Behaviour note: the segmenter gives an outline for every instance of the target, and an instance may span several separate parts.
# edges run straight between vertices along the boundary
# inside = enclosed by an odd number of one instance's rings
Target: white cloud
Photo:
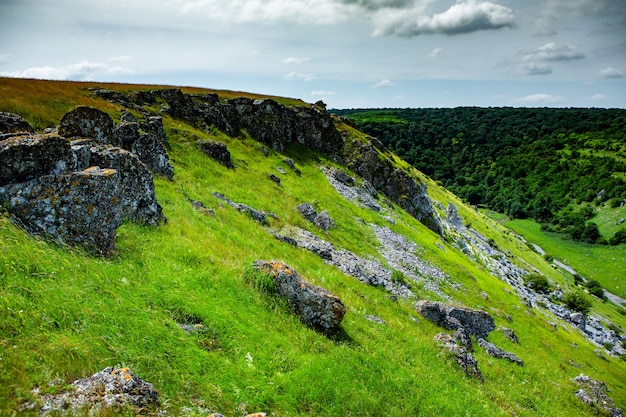
[[[384,9],[377,12],[373,19],[376,28],[374,35],[394,35],[409,37],[425,34],[438,34],[455,35],[474,32],[476,31],[497,29],[514,26],[515,17],[511,9],[488,1],[482,2],[475,0],[469,0],[454,4],[447,10],[438,14],[428,15],[423,5],[418,3],[413,9]]]
[[[387,79],[385,79],[371,86],[371,88],[375,89],[380,88],[384,88],[393,87],[394,85],[394,84],[391,80]]]
[[[314,90],[309,94],[313,97],[318,97],[331,96],[337,93],[335,91],[323,90]]]
[[[48,79],[86,81],[93,80],[101,75],[122,74],[124,73],[129,74],[134,72],[130,69],[117,66],[112,66],[102,63],[94,63],[84,60],[77,63],[62,67],[53,67],[49,66],[28,68],[22,71],[0,72],[0,75],[4,76],[25,78]]]
[[[442,55],[443,53],[443,48],[439,47],[435,47],[428,55],[428,57],[432,58],[436,58]]]
[[[266,23],[286,22],[324,24],[333,24],[346,20],[354,6],[341,1],[331,0],[230,0],[226,1],[220,0],[193,0],[184,2],[182,9],[183,15],[195,15],[202,14],[212,19],[220,20],[231,23],[261,22]]]
[[[526,75],[544,75],[549,74],[553,72],[552,68],[544,64],[527,63],[521,65],[520,68],[521,72]]]
[[[310,60],[310,57],[288,57],[284,59],[283,59],[282,63],[285,64],[298,64],[303,63]]]
[[[286,79],[291,80],[296,80],[311,81],[315,79],[314,75],[310,73],[306,73],[290,72],[285,77]]]
[[[519,54],[523,61],[570,61],[585,58],[585,54],[578,49],[570,45],[563,45],[559,46],[552,42],[549,42],[535,50],[527,51],[521,51]]]
[[[612,67],[608,67],[600,71],[600,76],[603,78],[622,78],[626,77],[626,74]]]
[[[609,97],[603,94],[593,94],[595,95],[591,96],[591,100],[595,101],[599,101],[604,100],[608,98]]]
[[[562,96],[556,96],[543,93],[538,93],[515,99],[514,101],[521,104],[528,105],[544,105],[558,103],[566,101]]]

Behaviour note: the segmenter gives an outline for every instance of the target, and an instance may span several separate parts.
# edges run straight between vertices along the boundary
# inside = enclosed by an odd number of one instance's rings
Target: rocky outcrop
[[[202,140],[197,142],[204,153],[208,156],[222,165],[228,168],[234,168],[234,165],[232,161],[230,152],[225,144],[220,142],[214,141],[206,141]]]
[[[11,206],[11,211],[24,225],[29,232],[54,238],[61,243],[84,246],[96,252],[106,254],[112,251],[115,246],[116,229],[121,225],[122,220],[119,202],[121,195],[120,177],[115,169],[102,169],[93,167],[84,171],[67,174],[42,176],[30,181],[0,187],[0,202],[6,202]]]
[[[53,134],[39,135],[18,136],[7,139],[0,142],[0,159],[1,163],[0,176],[0,185],[23,182],[45,175],[65,173],[73,169],[74,157],[70,144],[66,139]]]
[[[425,318],[440,326],[450,330],[457,330],[461,329],[469,335],[473,335],[479,338],[486,338],[490,332],[496,328],[494,320],[488,313],[480,310],[475,310],[465,307],[448,305],[443,303],[421,300],[416,305],[416,310]]]
[[[575,394],[580,400],[593,407],[598,409],[612,417],[622,417],[623,415],[621,409],[617,408],[614,401],[608,396],[609,391],[607,387],[603,382],[594,380],[588,376],[582,374],[572,379],[575,382],[581,387]]]
[[[370,142],[364,143],[357,141],[352,142],[345,152],[347,165],[351,170],[358,174],[378,191],[387,197],[429,228],[439,234],[443,233],[444,228],[440,219],[433,206],[425,185],[409,175],[406,170],[394,166],[387,156],[382,153],[383,146],[375,138],[370,138]]]
[[[156,200],[152,174],[135,153],[109,145],[111,138],[116,138],[112,120],[106,113],[85,107],[80,107],[64,116],[59,131],[76,138],[71,141],[57,134],[15,136],[0,142],[0,201],[9,206],[12,214],[29,232],[39,234],[63,243],[83,246],[95,253],[106,254],[112,252],[115,246],[115,231],[124,219],[155,226],[165,220],[160,206]],[[149,120],[150,129],[155,132],[144,136],[159,134],[160,118]],[[130,130],[138,132],[137,123],[129,122]]]
[[[291,309],[299,316],[304,323],[323,333],[328,334],[336,330],[346,313],[345,307],[339,298],[320,287],[311,284],[303,280],[296,271],[290,268],[281,261],[259,261],[253,263],[256,268],[271,275],[275,283],[276,293],[281,297],[286,300]]]
[[[115,368],[109,367],[87,378],[75,381],[70,384],[70,389],[57,394],[40,394],[38,390],[32,391],[37,400],[25,404],[20,411],[37,410],[42,414],[59,413],[65,415],[68,411],[73,415],[88,411],[90,416],[94,411],[98,414],[109,408],[114,412],[121,409],[134,408],[136,413],[148,406],[158,405],[158,393],[151,384],[133,374],[129,368]]]

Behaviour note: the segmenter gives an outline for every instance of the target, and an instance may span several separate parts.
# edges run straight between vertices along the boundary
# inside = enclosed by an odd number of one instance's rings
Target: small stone
[[[280,186],[281,184],[281,180],[277,176],[273,174],[269,174],[268,177],[271,181]]]

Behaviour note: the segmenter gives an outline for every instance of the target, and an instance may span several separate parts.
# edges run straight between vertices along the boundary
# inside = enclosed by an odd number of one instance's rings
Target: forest
[[[626,241],[626,232],[620,231],[613,236],[601,237],[593,221],[594,207],[603,203],[615,208],[626,202],[626,109],[568,108],[463,108],[401,109],[358,109],[332,110],[336,114],[348,118],[357,128],[378,139],[388,148],[471,204],[488,208],[515,218],[532,218],[541,223],[545,229],[565,233],[574,240],[616,244]]]

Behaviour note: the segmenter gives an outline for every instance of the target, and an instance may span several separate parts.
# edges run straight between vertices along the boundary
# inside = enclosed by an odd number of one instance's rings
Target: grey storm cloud
[[[469,1],[456,3],[444,12],[430,15],[426,14],[423,7],[417,7],[411,10],[403,9],[383,9],[377,12],[373,19],[376,27],[375,35],[395,35],[405,37],[409,37],[427,34],[438,34],[453,35],[464,34],[484,30],[492,30],[515,26],[515,17],[511,9],[501,5],[490,2],[480,2],[471,0]]]
[[[522,64],[520,68],[522,72],[526,75],[544,75],[549,74],[553,72],[552,68],[546,65],[542,64],[530,63]]]

